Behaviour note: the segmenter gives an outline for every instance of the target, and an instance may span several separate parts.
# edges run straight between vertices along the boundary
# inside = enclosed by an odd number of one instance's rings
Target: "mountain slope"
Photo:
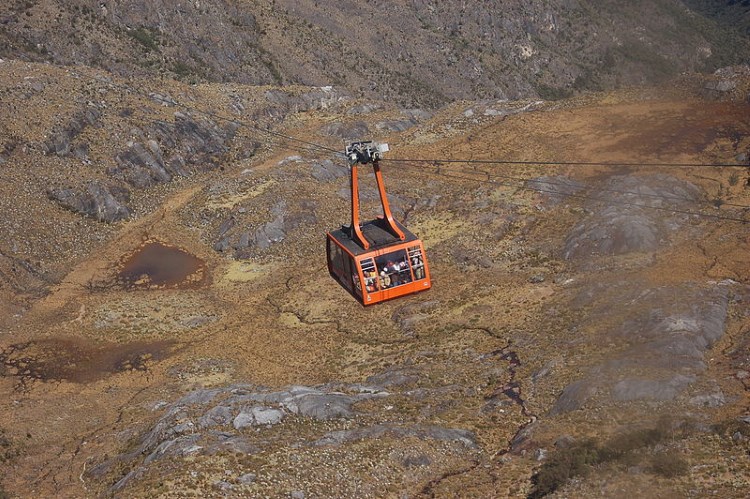
[[[673,0],[631,2],[562,0],[528,2],[235,0],[10,0],[0,5],[0,394],[0,497],[532,497],[746,497],[750,486],[747,452],[750,439],[750,176],[750,70],[747,65],[669,79],[665,84],[563,96],[575,91],[662,80],[673,73],[748,58],[743,37]],[[429,291],[364,308],[327,274],[324,233],[350,221],[349,177],[340,151],[348,141],[371,138],[391,144],[382,164],[394,215],[424,241],[434,285]],[[364,217],[379,210],[373,175],[360,176]]]
[[[230,81],[256,84],[293,83],[343,86],[353,93],[393,101],[405,106],[437,106],[453,99],[534,97],[557,98],[578,91],[660,81],[681,72],[708,69],[748,60],[750,49],[746,38],[689,9],[678,0],[628,2],[576,0],[522,2],[492,1],[479,4],[455,1],[382,2],[378,1],[321,2],[316,0],[207,0],[200,2],[179,2],[175,0],[139,1],[43,0],[37,1],[13,0],[0,8],[1,57],[51,61],[57,64],[83,64],[97,66],[122,74],[167,74],[193,81]]]
[[[1,491],[20,496],[203,497],[207,496],[442,497],[539,497],[556,490],[567,496],[746,496],[750,474],[745,456],[748,437],[748,233],[747,168],[671,168],[646,165],[655,162],[728,163],[750,150],[749,80],[732,76],[737,99],[700,99],[703,79],[669,87],[604,93],[551,103],[459,102],[419,121],[381,103],[337,99],[317,88],[270,89],[232,84],[186,85],[176,81],[111,77],[100,70],[5,61],[0,65],[0,123],[17,142],[2,153],[0,300],[14,298],[0,322],[0,430],[4,462]],[[363,308],[327,275],[323,233],[348,221],[348,179],[341,158],[331,153],[344,139],[335,133],[365,130],[393,146],[382,165],[395,212],[425,243],[435,285],[429,292]],[[50,186],[88,200],[92,181],[103,188],[129,187],[131,217],[110,223],[97,221],[98,210],[82,213],[46,192]],[[394,163],[398,157],[603,161],[610,165]],[[295,107],[273,131],[304,140],[305,144],[253,128],[253,116],[277,114],[285,98]],[[244,120],[234,132],[196,109]],[[373,208],[373,178],[362,175],[363,206]],[[164,251],[147,266],[132,265],[156,246]],[[154,279],[163,267],[177,273],[165,282]],[[178,254],[189,266],[169,265]],[[323,97],[317,108],[301,106]],[[252,139],[264,142],[254,155]]]
[[[708,17],[716,19],[720,24],[734,28],[740,33],[744,33],[745,36],[750,36],[750,0],[685,0],[686,5],[698,12]]]

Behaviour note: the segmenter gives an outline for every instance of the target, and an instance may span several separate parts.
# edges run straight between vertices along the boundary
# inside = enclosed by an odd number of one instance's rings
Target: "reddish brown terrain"
[[[666,87],[615,91],[559,100],[457,102],[434,113],[407,112],[313,87],[264,87],[119,79],[96,69],[4,61],[0,65],[0,128],[3,136],[0,265],[0,432],[3,495],[13,497],[467,497],[544,496],[745,497],[750,486],[750,309],[750,192],[748,167],[698,166],[746,163],[750,145],[749,81],[741,69],[721,76],[684,78]],[[373,138],[391,144],[382,168],[398,217],[425,242],[435,282],[431,291],[364,309],[329,277],[325,263],[324,232],[348,222],[348,174],[339,152],[347,140]],[[364,207],[374,214],[373,180],[365,176]],[[715,91],[717,81],[733,81],[729,91]],[[510,160],[528,163],[481,163],[487,160]]]

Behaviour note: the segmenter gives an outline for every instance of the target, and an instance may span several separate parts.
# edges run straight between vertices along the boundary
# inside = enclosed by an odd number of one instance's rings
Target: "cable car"
[[[351,205],[351,224],[327,233],[327,263],[330,274],[345,289],[365,306],[426,290],[431,287],[429,267],[421,240],[393,218],[386,194],[379,163],[381,154],[388,151],[387,143],[376,145],[369,141],[352,143],[345,149],[350,169]],[[372,164],[380,197],[383,215],[361,224],[359,210],[358,164]]]

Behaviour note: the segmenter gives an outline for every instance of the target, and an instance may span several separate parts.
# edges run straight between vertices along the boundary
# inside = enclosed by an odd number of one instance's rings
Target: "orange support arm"
[[[360,209],[359,204],[358,177],[357,163],[350,165],[351,197],[351,209],[352,213],[351,230],[351,237],[356,242],[365,250],[369,249],[370,245],[364,236],[361,230],[359,216]]]
[[[397,225],[392,215],[387,197],[378,159],[373,162],[373,167],[380,196],[384,217],[392,233],[401,240],[405,240],[405,235]],[[367,249],[367,245],[363,248]]]

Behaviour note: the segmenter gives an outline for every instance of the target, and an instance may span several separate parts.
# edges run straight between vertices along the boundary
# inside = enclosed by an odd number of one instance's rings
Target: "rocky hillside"
[[[746,0],[686,0],[685,3],[692,9],[708,17],[715,19],[721,24],[735,28],[740,32],[750,36],[750,1]]]
[[[750,487],[750,263],[750,66],[742,64],[670,78],[665,84],[584,93],[591,89],[657,81],[677,73],[748,59],[739,19],[743,2],[636,2],[561,0],[530,2],[431,2],[244,0],[167,1],[9,0],[0,9],[0,497],[712,497],[745,498]],[[328,275],[323,234],[349,221],[349,178],[340,151],[347,141],[370,138],[391,144],[382,165],[394,215],[424,241],[434,286],[428,291],[366,308],[354,300]],[[373,176],[362,174],[361,201],[366,218],[378,208]]]
[[[431,114],[315,87],[262,87],[232,83],[191,85],[165,78],[122,78],[96,68],[4,61],[0,63],[0,124],[2,131],[0,202],[0,396],[0,493],[21,496],[204,497],[208,496],[333,497],[518,497],[619,495],[745,497],[750,481],[746,452],[750,439],[748,329],[748,224],[750,197],[747,167],[663,167],[652,163],[745,163],[750,151],[750,70],[743,66],[677,80],[666,87],[592,94],[554,102],[487,100],[455,103]],[[322,234],[348,220],[348,173],[335,153],[344,141],[365,136],[387,141],[393,147],[383,165],[395,213],[425,242],[435,285],[427,292],[364,309],[327,274]],[[605,162],[597,165],[394,163],[398,157]],[[363,207],[372,211],[375,194],[372,179],[363,175]]]
[[[188,1],[8,0],[0,8],[0,57],[49,62],[64,65],[82,64],[103,68],[118,74],[166,75],[190,82],[211,81],[266,84],[336,85],[354,94],[391,101],[407,107],[424,106],[435,107],[455,99],[540,97],[559,98],[584,90],[596,90],[625,85],[657,82],[685,71],[707,70],[749,60],[750,47],[740,25],[721,22],[745,7],[731,5],[722,10],[702,8],[689,9],[681,0],[668,0],[628,2],[577,0],[491,2],[433,1],[397,2],[355,0],[343,3],[312,0],[218,0]]]

